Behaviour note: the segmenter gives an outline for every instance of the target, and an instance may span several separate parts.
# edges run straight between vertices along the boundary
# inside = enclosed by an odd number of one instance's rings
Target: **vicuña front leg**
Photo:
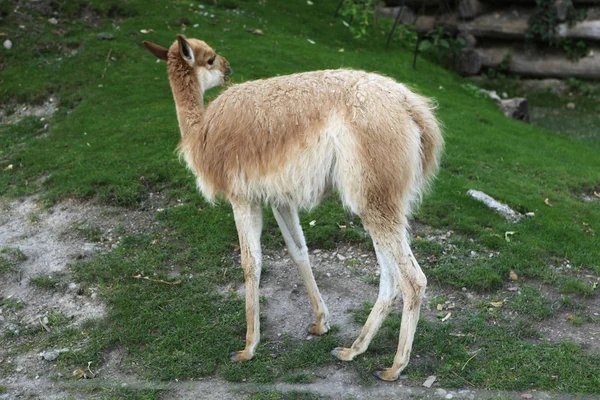
[[[273,212],[284,238],[290,256],[298,267],[308,293],[316,318],[316,322],[310,327],[310,332],[315,335],[322,335],[328,332],[329,328],[329,312],[322,298],[313,275],[310,264],[308,252],[304,237],[296,209],[292,209],[286,206],[282,206],[277,208],[273,207]]]
[[[262,210],[259,204],[250,204],[243,202],[232,202],[235,220],[239,238],[241,254],[242,267],[244,272],[246,295],[245,308],[246,306],[246,319],[247,323],[246,344],[244,350],[236,352],[232,355],[232,360],[237,361],[242,361],[251,359],[254,355],[256,347],[259,343],[260,337],[259,304],[259,285],[261,273],[261,257],[260,238],[262,227]]]

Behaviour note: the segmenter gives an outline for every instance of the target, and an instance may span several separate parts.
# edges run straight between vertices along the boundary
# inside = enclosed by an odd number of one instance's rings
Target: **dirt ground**
[[[70,279],[69,262],[92,256],[96,252],[106,252],[117,246],[122,235],[139,233],[160,227],[154,216],[159,208],[167,206],[159,197],[152,197],[141,212],[76,201],[66,201],[47,210],[37,204],[36,198],[0,203],[0,248],[18,248],[26,257],[15,271],[2,275],[0,282],[0,300],[19,300],[23,305],[22,309],[0,308],[0,334],[11,332],[17,335],[20,330],[36,325],[45,325],[45,319],[54,311],[67,316],[72,327],[88,319],[100,318],[105,315],[105,307],[97,296],[97,287],[81,288]],[[0,386],[6,390],[0,393],[0,399],[25,398],[57,399],[66,397],[87,398],[83,389],[89,387],[168,388],[164,397],[189,399],[210,398],[237,398],[266,389],[273,391],[308,391],[333,398],[408,398],[415,395],[421,398],[455,398],[474,399],[502,395],[506,398],[520,398],[518,393],[498,393],[485,391],[430,389],[403,386],[402,380],[393,384],[376,382],[369,388],[359,386],[354,375],[341,365],[328,366],[316,375],[320,378],[315,383],[298,385],[280,383],[266,387],[225,382],[213,377],[190,383],[173,382],[166,383],[142,381],[125,367],[126,351],[118,349],[107,355],[105,364],[96,367],[97,379],[85,381],[64,378],[54,362],[43,359],[44,353],[62,349],[45,349],[15,354],[10,345],[0,350]],[[334,250],[311,250],[311,258],[317,280],[331,315],[331,324],[340,326],[340,335],[351,343],[361,329],[347,310],[359,308],[364,301],[374,302],[377,295],[378,268],[373,254],[348,245],[343,245]],[[275,343],[287,335],[293,338],[311,340],[305,329],[313,322],[312,310],[300,277],[284,249],[265,254],[261,293],[267,300],[261,311],[266,317],[262,336]],[[600,334],[593,325],[573,329],[561,314],[540,323],[540,331],[551,340],[569,339],[592,349],[600,349]],[[456,304],[456,311],[473,308],[487,297],[472,293],[448,289],[431,282],[423,303],[422,314],[429,319],[436,319],[437,310],[428,308],[429,299],[442,295]],[[49,275],[59,279],[59,289],[52,291],[41,289],[31,283],[29,279]],[[439,232],[425,226],[417,226],[415,234],[434,240],[442,240],[452,232]],[[91,227],[101,230],[102,241],[95,243],[88,241]],[[534,398],[570,398],[535,392]],[[243,286],[222,288],[243,292]],[[544,294],[551,297],[557,295],[547,287]],[[589,304],[590,308],[598,310],[598,304]],[[398,311],[402,308],[400,300],[395,306]],[[514,293],[506,290],[507,297]]]

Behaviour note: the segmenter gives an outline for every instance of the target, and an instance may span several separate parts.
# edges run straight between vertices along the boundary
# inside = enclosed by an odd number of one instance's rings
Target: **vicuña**
[[[443,141],[439,125],[433,113],[430,101],[391,79],[377,74],[353,70],[329,70],[301,73],[232,85],[205,108],[202,95],[209,89],[223,84],[232,72],[228,62],[203,41],[179,36],[169,49],[144,41],[145,47],[159,59],[166,61],[182,138],[178,150],[196,176],[199,189],[210,202],[219,194],[231,202],[239,238],[245,282],[247,330],[245,348],[233,354],[233,361],[251,360],[259,342],[259,282],[261,274],[261,256],[262,202],[270,205],[282,233],[290,255],[299,268],[317,319],[310,329],[313,335],[324,335],[329,329],[329,315],[312,273],[306,244],[298,216],[298,209],[315,207],[328,191],[337,190],[344,206],[360,217],[373,242],[381,272],[378,298],[359,336],[349,348],[336,348],[332,352],[339,360],[349,361],[366,350],[401,292],[403,296],[403,311],[397,351],[392,366],[376,373],[381,380],[394,381],[408,364],[422,299],[427,281],[409,246],[408,216],[438,167]]]

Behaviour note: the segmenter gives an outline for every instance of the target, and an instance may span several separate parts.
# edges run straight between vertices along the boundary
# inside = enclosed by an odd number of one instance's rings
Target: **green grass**
[[[412,245],[431,283],[492,294],[507,283],[510,269],[529,280],[542,280],[566,294],[591,298],[598,292],[576,277],[559,275],[550,267],[565,259],[583,274],[598,276],[600,269],[598,202],[585,202],[580,195],[600,190],[596,137],[559,135],[503,117],[492,102],[480,98],[464,79],[420,58],[417,71],[412,69],[412,54],[396,42],[389,51],[378,31],[365,41],[355,41],[340,19],[331,18],[338,1],[315,2],[311,7],[304,1],[254,1],[203,2],[213,18],[190,11],[190,1],[159,2],[151,7],[141,0],[55,2],[62,15],[58,27],[47,23],[47,17],[34,13],[31,20],[11,12],[5,17],[5,31],[15,44],[12,50],[0,49],[3,65],[0,101],[14,107],[14,102],[42,103],[51,93],[59,101],[59,111],[44,121],[30,117],[18,123],[0,125],[0,193],[8,199],[36,193],[48,206],[66,198],[89,199],[136,209],[151,193],[160,192],[183,205],[158,214],[162,232],[125,236],[115,251],[73,264],[78,281],[97,286],[108,307],[107,320],[88,324],[79,333],[64,329],[51,336],[31,331],[31,340],[59,345],[73,340],[85,343],[79,350],[61,354],[60,363],[65,369],[101,363],[107,350],[120,345],[138,362],[137,373],[149,379],[173,380],[215,375],[236,382],[306,381],[315,367],[337,363],[328,352],[341,343],[335,332],[308,342],[286,341],[281,349],[265,336],[253,362],[231,363],[228,354],[243,347],[245,324],[242,298],[218,291],[223,285],[243,281],[242,272],[230,257],[237,241],[231,208],[224,203],[211,207],[197,193],[193,179],[174,154],[179,134],[165,68],[141,47],[142,39],[168,46],[185,27],[185,35],[204,39],[231,62],[236,82],[309,70],[344,67],[382,72],[437,100],[447,144],[438,180],[415,217],[424,224],[457,233],[444,243],[416,237]],[[446,324],[421,321],[415,343],[415,356],[406,372],[414,385],[424,376],[435,374],[444,386],[520,390],[532,387],[576,393],[599,393],[598,356],[569,343],[538,343],[536,332],[524,321],[512,324],[484,310]],[[310,248],[333,248],[347,240],[371,248],[358,219],[347,214],[333,194],[318,208],[300,216]],[[391,316],[367,353],[352,364],[364,382],[371,382],[373,370],[391,364],[398,333],[399,315]],[[483,191],[521,212],[535,211],[535,216],[513,225],[465,194],[471,188]],[[536,289],[526,286],[508,305],[527,318],[545,319],[551,307]],[[266,211],[263,241],[269,249],[284,245],[271,212]],[[91,27],[78,19],[80,5],[89,4],[103,24]],[[101,230],[81,225],[80,232],[88,241],[101,240]],[[158,280],[182,282],[174,285],[132,278],[139,274]],[[97,40],[99,31],[115,34],[114,41]],[[0,300],[2,308],[18,307],[18,301]],[[8,270],[6,254],[0,254],[0,270]],[[263,29],[263,37],[248,34],[249,29]],[[179,277],[169,278],[172,265],[178,267]],[[50,287],[50,281],[34,279],[33,284]],[[515,232],[510,242],[504,238],[507,231]],[[578,119],[591,109],[580,107]],[[448,335],[458,329],[465,337]],[[208,101],[219,93],[219,89],[210,92]],[[27,36],[17,26],[26,25]],[[154,29],[145,35],[139,29]]]
[[[9,248],[7,247],[0,250],[0,274],[5,274],[3,273],[14,271],[17,266],[21,263],[27,260],[27,256],[18,248]]]
[[[57,280],[50,276],[36,276],[38,277],[34,277],[30,278],[29,282],[33,285],[41,288],[48,289],[55,289],[57,286],[59,282]]]
[[[550,302],[541,294],[537,288],[530,286],[522,286],[519,294],[514,296],[508,304],[509,308],[528,318],[532,318],[538,320],[542,320],[553,315],[553,311]]]

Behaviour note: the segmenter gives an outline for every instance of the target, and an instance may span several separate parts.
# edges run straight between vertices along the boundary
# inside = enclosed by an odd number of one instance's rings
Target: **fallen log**
[[[481,58],[481,64],[485,67],[497,67],[504,62],[504,66],[508,72],[524,76],[533,77],[577,78],[582,79],[600,79],[600,48],[593,49],[588,56],[582,58],[575,62],[565,59],[564,55],[559,53],[543,53],[532,51],[526,51],[518,48],[502,47],[500,48],[479,48],[475,50]]]
[[[529,27],[528,21],[531,14],[531,10],[523,9],[515,9],[511,11],[499,11],[492,14],[481,15],[468,22],[459,23],[458,27],[459,31],[471,34],[476,37],[503,39],[523,39],[527,34]],[[566,23],[562,23],[557,26],[556,37],[563,38],[594,41],[600,41],[600,19],[593,20],[585,20],[570,26]]]
[[[481,0],[484,2],[491,4],[496,4],[500,3],[504,4],[508,4],[531,5],[536,5],[536,0]],[[592,5],[600,5],[600,0],[572,0],[573,3],[583,5],[587,4]]]

